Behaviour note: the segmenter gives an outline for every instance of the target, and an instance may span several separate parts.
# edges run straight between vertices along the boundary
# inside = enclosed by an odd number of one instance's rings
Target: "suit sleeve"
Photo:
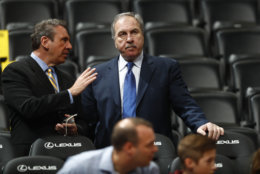
[[[36,82],[42,79],[32,79],[27,73],[26,75],[26,70],[21,70],[21,64],[13,63],[7,67],[4,71],[2,75],[3,90],[4,96],[6,102],[10,107],[28,120],[41,118],[47,115],[51,115],[53,114],[57,115],[67,110],[70,105],[70,100],[69,95],[67,90],[62,91],[56,94],[49,94],[44,92],[46,89]]]
[[[202,125],[208,122],[208,120],[206,119],[204,114],[200,107],[199,107],[195,101],[190,95],[186,85],[182,78],[180,68],[178,62],[174,62],[176,63],[173,63],[170,69],[170,99],[173,106],[173,108],[177,115],[180,116],[187,126],[190,127],[193,132],[196,132],[197,128]]]

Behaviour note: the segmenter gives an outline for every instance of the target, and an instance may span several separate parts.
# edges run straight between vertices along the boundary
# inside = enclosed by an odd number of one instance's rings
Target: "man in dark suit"
[[[11,138],[16,150],[18,156],[28,155],[30,146],[37,138],[47,136],[65,133],[66,126],[63,120],[71,114],[75,114],[79,112],[80,100],[79,95],[85,88],[89,84],[96,79],[97,73],[92,73],[96,70],[88,68],[80,75],[76,81],[67,73],[62,71],[54,66],[65,62],[67,56],[72,48],[66,26],[64,22],[56,19],[49,19],[36,24],[32,36],[32,45],[33,51],[30,57],[18,61],[11,64],[6,67],[2,75],[3,91],[5,101],[9,109],[11,129]],[[67,124],[67,131],[69,135],[75,135],[85,131],[86,123],[79,114],[75,119],[77,124],[73,123]]]
[[[90,85],[86,89],[82,94],[82,101],[84,114],[87,119],[94,130],[94,138],[96,147],[100,148],[111,144],[109,139],[113,127],[116,122],[124,117],[135,116],[139,116],[150,121],[153,125],[156,133],[160,133],[172,138],[171,131],[171,107],[176,112],[193,131],[205,135],[208,131],[208,136],[216,140],[220,135],[224,134],[223,128],[207,121],[202,111],[197,105],[190,95],[182,78],[180,72],[179,64],[174,59],[161,58],[150,56],[143,54],[144,36],[143,24],[141,16],[128,12],[117,15],[114,20],[111,30],[115,43],[116,48],[120,51],[120,55],[112,60],[97,66],[98,78]],[[132,70],[135,81],[135,90],[136,94],[130,95],[131,97],[125,93],[125,78],[128,73],[128,62],[134,62]],[[133,106],[130,104],[124,104],[126,100],[134,98]],[[127,107],[133,110],[128,112]]]

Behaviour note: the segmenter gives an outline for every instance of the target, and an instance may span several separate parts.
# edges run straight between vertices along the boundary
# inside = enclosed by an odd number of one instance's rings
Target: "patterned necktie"
[[[136,115],[136,86],[135,77],[132,71],[132,68],[134,64],[133,62],[129,62],[127,65],[128,69],[128,71],[125,77],[123,93],[123,118],[130,117],[135,117]]]
[[[57,83],[53,75],[53,71],[52,68],[48,68],[47,71],[47,73],[49,80],[54,88],[56,94],[57,92],[58,94],[58,90]]]

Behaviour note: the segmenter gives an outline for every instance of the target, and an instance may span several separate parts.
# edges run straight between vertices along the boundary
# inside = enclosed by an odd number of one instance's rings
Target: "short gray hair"
[[[117,14],[114,18],[113,22],[111,26],[111,32],[113,40],[115,36],[115,31],[114,26],[115,28],[115,23],[122,17],[129,16],[135,18],[137,22],[138,22],[142,32],[144,35],[144,25],[142,17],[138,14],[136,14],[132,12],[125,12],[123,13]]]
[[[54,28],[58,26],[62,26],[67,29],[66,22],[62,20],[56,19],[48,19],[40,22],[35,25],[33,33],[31,35],[32,45],[32,49],[35,50],[39,48],[41,43],[41,37],[44,36],[45,36],[51,39],[52,41],[54,38]]]

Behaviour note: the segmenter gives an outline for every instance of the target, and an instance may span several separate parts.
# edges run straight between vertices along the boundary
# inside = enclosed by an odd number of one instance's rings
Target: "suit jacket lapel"
[[[112,81],[110,82],[106,82],[111,85],[110,87],[111,89],[114,100],[115,104],[121,107],[121,99],[120,95],[119,80],[118,63],[118,58],[116,58],[109,64],[108,69],[108,73],[106,73],[110,75],[111,76],[107,79],[110,80]]]
[[[148,58],[150,57],[146,55],[144,55],[144,57],[141,68],[139,83],[138,89],[137,100],[137,104],[136,106],[137,108],[141,100],[144,95],[147,88],[153,75],[154,69],[155,71],[155,66],[153,60]]]
[[[29,57],[31,58],[26,59],[29,63],[30,67],[31,67],[35,74],[35,75],[38,79],[41,84],[41,86],[46,86],[46,89],[50,90],[48,91],[53,91],[54,93],[54,89],[45,73],[33,58]]]

